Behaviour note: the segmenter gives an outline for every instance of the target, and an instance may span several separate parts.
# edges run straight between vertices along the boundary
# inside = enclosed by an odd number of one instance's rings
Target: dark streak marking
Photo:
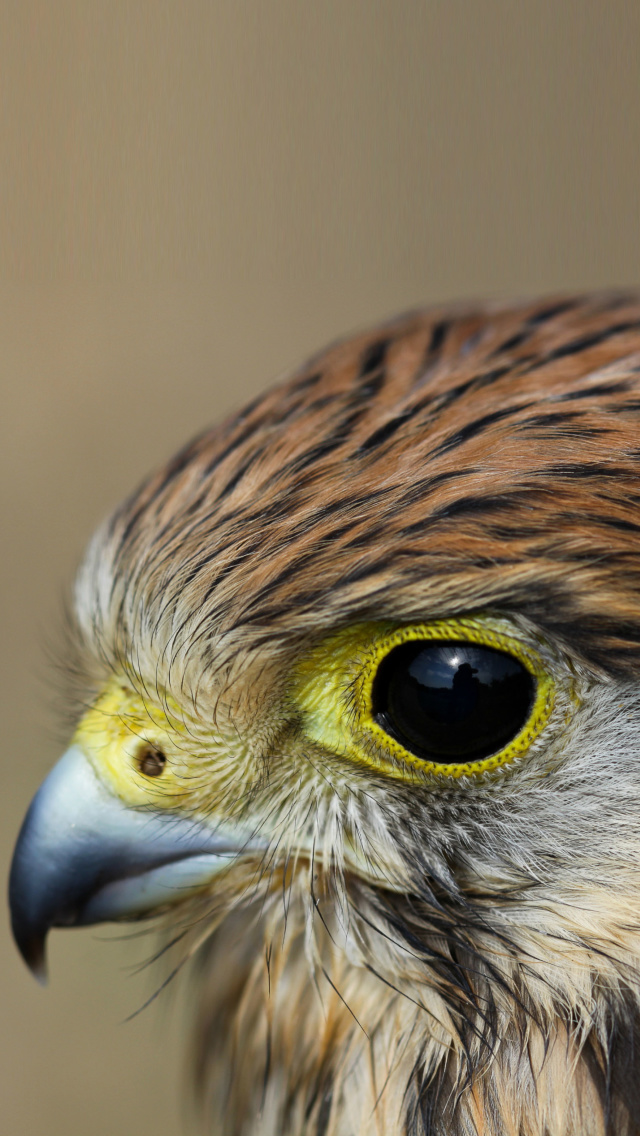
[[[640,399],[629,399],[620,403],[608,403],[604,405],[604,408],[608,413],[621,415],[627,413],[637,413],[640,409]]]
[[[541,498],[544,494],[543,490],[518,489],[496,495],[471,495],[460,498],[443,506],[431,514],[431,519],[435,521],[444,518],[448,519],[465,515],[475,514],[480,516],[485,513],[507,512],[526,507],[531,504],[533,498]],[[514,530],[514,535],[518,536],[519,526]]]
[[[548,426],[559,427],[565,424],[571,423],[582,418],[585,412],[583,411],[559,411],[535,415],[528,418],[524,421],[517,424],[517,429],[522,430],[526,430]]]
[[[620,380],[608,384],[605,383],[569,392],[556,398],[558,402],[575,401],[583,399],[604,397],[619,394],[627,393],[635,389],[635,384],[628,380]]]
[[[146,501],[136,508],[130,516],[120,536],[117,554],[117,560],[121,559],[126,550],[126,547],[135,528],[140,519],[146,511]]]
[[[531,335],[531,329],[526,329],[516,333],[500,344],[490,353],[489,358],[493,358],[507,352],[514,350],[529,339]]]
[[[596,462],[574,463],[568,462],[554,464],[537,470],[538,476],[547,478],[551,477],[577,479],[605,478],[609,479],[622,476],[629,476],[630,471],[622,467],[602,462]]]
[[[551,320],[558,316],[578,307],[581,301],[577,300],[562,301],[539,310],[530,317],[527,322],[533,326],[538,326]]]
[[[621,518],[610,516],[607,517],[590,515],[587,520],[621,531],[637,532],[640,531],[640,524]]]
[[[357,409],[348,413],[338,424],[330,438],[340,439],[345,442],[353,432],[354,428],[362,419],[366,415],[369,408],[367,405],[362,405]]]
[[[298,380],[294,383],[293,388],[297,392],[307,391],[321,380],[323,372],[315,371],[310,374]]]
[[[217,501],[223,500],[226,496],[230,495],[249,470],[256,462],[261,455],[260,453],[253,453],[235,472],[227,482],[217,494]]]
[[[252,423],[237,434],[235,438],[221,452],[216,454],[212,460],[208,463],[203,472],[204,477],[209,476],[221,465],[223,461],[248,440],[256,431],[256,425]]]
[[[451,324],[449,320],[442,320],[433,325],[432,331],[425,361],[430,360],[441,351],[443,345]]]
[[[372,373],[370,377],[354,393],[354,402],[359,402],[363,400],[373,400],[383,387],[385,379],[385,373],[382,369],[376,373]]]
[[[454,449],[487,430],[491,426],[500,421],[520,413],[533,404],[529,403],[520,406],[504,408],[485,415],[469,423],[443,440],[431,453],[430,457],[439,456]]]
[[[291,461],[278,472],[280,477],[300,472],[312,465],[317,463],[345,444],[345,437],[340,434],[336,434],[332,437],[315,445]]]
[[[335,394],[332,394],[319,397],[311,402],[304,408],[303,413],[304,417],[309,417],[326,408],[332,405],[338,405],[340,400]]]
[[[504,376],[511,373],[514,368],[510,366],[503,366],[483,373],[461,383],[440,395],[435,396],[431,395],[426,396],[412,407],[414,415],[424,409],[430,409],[435,417],[447,409],[468,393],[494,384]]]
[[[475,381],[478,389],[491,385],[496,382],[504,376],[510,373],[519,366],[521,360],[515,360],[512,365],[507,365],[495,368],[478,376]]]
[[[518,521],[518,526],[516,530],[512,527],[509,528],[498,524],[489,524],[483,528],[483,532],[489,537],[505,542],[509,542],[526,540],[539,538],[541,533],[541,526],[525,525]],[[543,526],[546,527],[546,522],[543,522]]]
[[[381,574],[389,570],[394,562],[394,556],[391,554],[375,561],[356,566],[345,574],[342,578],[341,583],[341,587],[345,588],[351,585]]]
[[[247,610],[250,611],[283,584],[315,563],[317,559],[317,550],[314,546],[311,551],[306,551],[299,556],[289,561],[281,570],[256,592],[251,601],[247,606]]]
[[[350,521],[329,531],[321,537],[323,545],[327,544],[330,545],[340,540],[343,536],[351,534],[354,528],[354,521]],[[367,530],[367,535],[370,537],[374,536],[371,530]],[[352,545],[350,541],[348,546]]]
[[[386,534],[383,529],[365,527],[362,531],[355,536],[346,543],[345,547],[351,549],[362,548],[367,549],[373,547],[378,538],[385,538]]]
[[[465,479],[478,472],[477,467],[469,467],[468,469],[447,471],[433,477],[424,478],[416,482],[407,490],[403,492],[398,502],[398,508],[403,509],[411,506],[417,502],[422,500],[439,485],[459,479]]]
[[[451,326],[451,321],[443,320],[435,323],[432,327],[430,339],[420,363],[415,373],[412,383],[414,389],[419,388],[430,373],[432,369],[436,364]]]
[[[374,342],[367,347],[362,358],[358,379],[361,379],[382,368],[385,362],[389,346],[391,341],[388,339],[382,339]]]
[[[584,336],[561,345],[545,355],[540,360],[539,366],[543,367],[558,360],[580,354],[604,343],[617,336],[630,331],[636,331],[640,329],[640,321],[629,321],[607,327],[596,333]]]
[[[328,1129],[330,1119],[333,1100],[333,1085],[331,1084],[323,1091],[319,1106],[315,1136],[326,1136]]]
[[[414,411],[405,411],[382,425],[371,434],[360,444],[358,453],[363,454],[378,447],[392,437],[397,431],[402,426],[412,417]]]
[[[265,394],[261,393],[244,406],[241,411],[237,414],[236,423],[240,424],[245,422],[261,404],[265,399]]]

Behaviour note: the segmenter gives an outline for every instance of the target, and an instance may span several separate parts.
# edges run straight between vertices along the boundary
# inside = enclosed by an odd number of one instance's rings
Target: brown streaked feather
[[[557,629],[568,636],[580,627],[580,648],[620,668],[636,653],[638,610],[637,514],[640,395],[640,301],[603,297],[449,316],[441,310],[413,315],[331,349],[224,426],[205,433],[143,487],[113,518],[111,549],[117,563],[135,566],[136,589],[145,596],[147,615],[187,604],[201,617],[230,628],[246,624],[271,634],[297,617],[300,628],[335,623],[374,603],[378,611],[398,582],[428,571],[434,608],[449,605],[452,565],[460,588],[481,604],[523,604],[538,619],[541,604],[536,585],[542,575],[567,623]],[[599,595],[598,621],[584,626],[585,598],[595,589]]]
[[[319,849],[350,815],[365,834],[380,831],[401,862],[405,887],[376,885],[324,856],[296,856],[286,832],[257,883],[232,872],[211,916],[204,902],[195,936],[211,931],[200,960],[198,1074],[215,1132],[239,1136],[631,1136],[640,1134],[640,774],[635,773],[640,734],[640,297],[601,295],[415,312],[332,347],[221,426],[203,433],[128,500],[97,536],[79,580],[78,621],[98,668],[125,668],[135,682],[173,691],[228,734],[250,738],[260,759],[260,772],[242,782],[244,809],[262,808],[262,819],[308,791]],[[341,783],[329,756],[306,749],[302,773],[296,763],[296,722],[283,719],[283,692],[291,664],[320,635],[352,621],[434,619],[486,610],[519,620],[566,655],[587,691],[542,783],[517,770],[499,783],[438,792],[345,774]]]

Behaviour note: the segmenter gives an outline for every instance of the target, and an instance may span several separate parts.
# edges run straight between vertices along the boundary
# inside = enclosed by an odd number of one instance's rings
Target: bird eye
[[[504,651],[464,640],[417,640],[394,647],[383,659],[374,677],[371,692],[372,714],[379,726],[393,739],[417,757],[441,764],[478,761],[500,751],[518,735],[526,724],[535,699],[536,685],[534,677],[518,658]]]
[[[137,752],[136,757],[138,768],[142,774],[148,777],[157,777],[161,775],[165,767],[166,762],[166,758],[163,752],[156,747],[148,743],[144,743]]]
[[[328,751],[398,780],[413,780],[417,774],[455,779],[489,773],[527,754],[551,718],[556,700],[556,682],[550,652],[530,635],[510,626],[507,620],[484,615],[397,626],[373,622],[350,625],[325,638],[296,665],[290,692],[305,734]]]

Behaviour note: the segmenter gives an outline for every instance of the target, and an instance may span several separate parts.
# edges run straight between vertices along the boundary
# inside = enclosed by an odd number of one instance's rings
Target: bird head
[[[9,887],[16,941],[31,968],[43,974],[45,937],[49,928],[163,914],[168,922],[197,925],[208,965],[200,1037],[220,1131],[245,1134],[262,1115],[266,1133],[553,1133],[633,1132],[640,1101],[629,1063],[640,1020],[640,687],[640,554],[638,513],[640,305],[635,297],[599,297],[413,314],[331,348],[218,429],[206,431],[151,478],[96,532],[75,588],[76,669],[83,675],[83,707],[69,748],[35,797],[18,840]]]

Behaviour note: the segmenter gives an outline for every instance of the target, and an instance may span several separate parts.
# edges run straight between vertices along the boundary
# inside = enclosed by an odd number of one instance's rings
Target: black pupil
[[[442,763],[454,763],[478,760],[497,753],[519,733],[528,719],[535,695],[535,679],[518,659],[505,652],[466,641],[435,641],[415,640],[396,647],[383,660],[374,679],[372,695],[374,717],[387,733],[415,755]]]

